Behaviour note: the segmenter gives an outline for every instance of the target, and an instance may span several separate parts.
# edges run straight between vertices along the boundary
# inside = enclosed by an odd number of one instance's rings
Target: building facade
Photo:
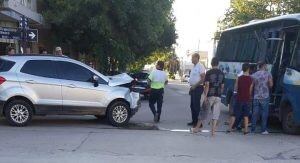
[[[0,0],[0,27],[4,27],[17,28],[19,27],[19,20],[20,22],[22,16],[24,16],[28,18],[28,22],[29,28],[39,29],[43,28],[44,22],[44,20],[41,14],[37,12],[37,0]],[[8,46],[14,47],[19,54],[20,50],[20,42],[19,40],[11,39],[4,39],[0,38],[0,55],[4,55],[8,51],[6,51]],[[28,45],[27,45],[31,50],[31,52],[38,53],[39,47],[40,45],[36,42],[32,43],[28,43]]]

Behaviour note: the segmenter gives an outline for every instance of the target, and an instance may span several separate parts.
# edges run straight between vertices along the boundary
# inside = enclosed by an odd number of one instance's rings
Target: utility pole
[[[199,53],[200,49],[200,38],[198,41],[198,49],[197,49]]]

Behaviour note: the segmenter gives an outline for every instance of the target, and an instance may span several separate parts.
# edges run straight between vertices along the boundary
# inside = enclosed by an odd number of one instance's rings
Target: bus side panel
[[[286,99],[291,103],[293,110],[293,116],[295,123],[298,123],[296,124],[300,125],[300,92],[299,94],[300,90],[300,86],[297,86],[284,84],[284,90]]]

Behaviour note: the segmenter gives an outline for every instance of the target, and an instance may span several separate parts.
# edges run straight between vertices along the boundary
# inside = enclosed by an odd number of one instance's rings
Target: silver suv
[[[1,115],[5,116],[10,125],[17,126],[24,126],[28,124],[34,115],[94,115],[99,118],[106,117],[113,126],[122,126],[127,124],[131,116],[135,114],[140,106],[140,97],[139,93],[133,92],[129,87],[133,79],[125,74],[109,77],[103,75],[92,68],[82,63],[67,57],[32,55],[15,55],[11,56],[0,56],[0,111]]]

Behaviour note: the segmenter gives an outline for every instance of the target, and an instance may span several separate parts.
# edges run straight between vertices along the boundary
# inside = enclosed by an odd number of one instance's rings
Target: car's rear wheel
[[[109,107],[108,110],[107,114],[109,122],[114,126],[119,127],[127,125],[130,119],[130,109],[127,103],[121,101],[117,101],[119,102],[116,102]]]
[[[299,134],[300,132],[300,127],[296,125],[295,124],[293,116],[293,111],[291,107],[289,106],[285,106],[287,107],[283,108],[282,113],[282,126],[285,133],[290,134]]]
[[[31,121],[33,114],[33,110],[31,105],[26,102],[22,100],[14,100],[10,102],[9,102],[5,108],[5,115],[6,119],[10,125],[20,127],[25,126]]]

